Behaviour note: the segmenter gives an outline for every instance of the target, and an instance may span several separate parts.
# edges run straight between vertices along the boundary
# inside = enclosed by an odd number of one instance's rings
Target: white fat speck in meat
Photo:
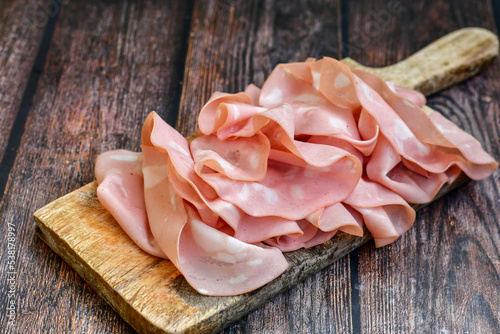
[[[347,129],[348,125],[345,119],[338,117],[330,117],[328,120],[329,124],[334,127],[343,129]]]
[[[249,159],[250,168],[255,170],[256,169],[259,167],[260,157],[260,153],[256,151],[256,152],[251,153]]]
[[[252,267],[257,266],[263,263],[263,260],[261,259],[256,259],[254,260],[249,261],[248,260],[247,265]]]
[[[318,91],[320,88],[320,84],[321,74],[322,73],[313,71],[312,73],[313,81],[313,87],[317,89]]]
[[[291,187],[291,192],[293,197],[299,199],[303,199],[304,197],[304,191],[302,185],[298,184],[292,184]]]
[[[295,101],[299,102],[312,103],[320,103],[325,101],[326,100],[322,97],[318,95],[305,93],[298,96]]]
[[[114,154],[116,155],[111,155],[110,158],[111,159],[120,161],[133,162],[137,161],[138,157],[138,155],[124,155]]]
[[[265,200],[269,203],[271,204],[275,204],[278,202],[279,198],[275,190],[265,186],[259,183],[252,183],[252,186],[255,191],[262,192]]]
[[[351,82],[351,80],[343,73],[339,73],[336,77],[334,82],[334,86],[337,90],[338,89],[348,86]]]
[[[215,259],[223,262],[232,264],[236,263],[236,258],[234,255],[223,252],[217,252],[215,258]]]
[[[374,102],[373,92],[372,91],[371,87],[370,87],[366,84],[364,82],[360,82],[360,85],[363,91],[367,98],[370,102]]]
[[[404,104],[410,107],[414,108],[415,106],[415,105],[406,99],[404,99],[403,102]]]
[[[250,190],[247,184],[245,183],[238,194],[238,197],[242,200],[246,201],[247,200],[249,196]]]
[[[274,89],[266,96],[265,97],[264,103],[269,105],[276,106],[281,104],[283,100],[282,92],[280,88],[278,87],[277,87]]]
[[[232,277],[229,279],[229,283],[234,284],[238,284],[243,282],[247,280],[249,278],[245,275],[242,274],[236,277]]]
[[[407,125],[401,120],[400,119],[396,119],[394,123],[394,134],[399,143],[399,141],[404,141],[410,139],[414,137],[414,135]]]

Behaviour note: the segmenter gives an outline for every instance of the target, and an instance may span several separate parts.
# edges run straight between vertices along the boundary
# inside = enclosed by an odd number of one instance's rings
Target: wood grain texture
[[[21,100],[41,42],[49,17],[43,10],[44,0],[25,0],[21,1],[8,0],[0,2],[0,111],[0,162],[7,148],[7,143],[18,111],[21,104]]]
[[[302,61],[309,57],[320,57],[325,55],[340,59],[339,44],[339,21],[335,19],[340,14],[339,1],[270,1],[212,0],[208,1],[197,1],[194,7],[180,109],[176,127],[185,137],[195,132],[198,112],[215,90],[232,93],[243,91],[248,84],[252,83],[261,86],[277,64],[285,62]]]
[[[500,234],[499,172],[495,171],[493,176],[480,182],[472,182],[420,211],[415,224],[399,241],[381,249],[376,249],[370,244],[358,250],[359,258],[358,288],[352,293],[358,293],[360,302],[359,327],[362,333],[498,333],[500,326],[499,238]],[[364,48],[351,50],[350,56],[363,64],[371,66],[383,66],[405,58],[434,39],[461,27],[477,26],[496,31],[490,1],[462,2],[403,1],[400,13],[391,17],[390,24],[380,29],[379,35],[367,40]],[[455,123],[474,135],[497,160],[500,156],[499,145],[499,121],[498,78],[499,68],[497,59],[493,65],[479,76],[431,97],[428,104],[443,113]],[[380,13],[388,9],[386,1],[374,1],[371,7],[365,8],[361,2],[353,2],[349,10],[349,40],[352,45],[366,30],[369,22],[374,20],[373,13]]]
[[[15,245],[15,302],[17,317],[12,331],[16,333],[105,333],[109,332],[128,333],[134,332],[77,274],[35,236],[32,215],[35,209],[93,180],[93,164],[96,154],[109,149],[120,147],[139,150],[141,122],[149,111],[156,110],[166,119],[171,112],[175,120],[179,98],[179,83],[182,79],[188,24],[185,19],[191,12],[188,2],[178,2],[167,5],[160,1],[118,1],[112,2],[92,1],[76,2],[65,4],[61,10],[34,101],[14,166],[10,174],[0,213],[1,233],[6,236],[8,225],[14,226],[17,238]],[[2,291],[1,331],[9,329],[3,306],[7,304],[7,262],[7,242],[2,247],[0,278]]]
[[[404,87],[412,87],[428,96],[440,90],[445,86],[450,86],[461,82],[485,69],[498,55],[498,39],[494,33],[488,30],[479,28],[464,28],[445,35],[428,46],[398,63],[384,67],[374,68],[364,66],[347,57],[344,62],[351,67],[360,69],[378,76],[392,82],[397,81]],[[421,66],[424,62],[426,66],[426,80],[421,80]],[[462,66],[456,67],[454,62],[461,62]]]
[[[198,4],[191,21],[191,37],[183,20],[191,15],[190,2],[124,1],[105,2],[92,0],[80,5],[72,1],[59,16],[56,33],[27,125],[36,131],[26,131],[4,197],[0,204],[1,232],[5,237],[8,223],[16,225],[16,293],[17,321],[14,333],[127,333],[133,331],[71,268],[35,236],[31,215],[34,209],[92,180],[90,159],[101,150],[119,147],[138,149],[138,136],[124,130],[136,131],[142,122],[142,113],[151,107],[187,134],[193,130],[195,116],[204,100],[197,93],[212,94],[202,85],[220,81],[220,89],[235,92],[250,82],[261,84],[277,61],[303,60],[302,55],[315,57],[349,55],[363,64],[371,66],[386,66],[402,59],[447,33],[466,26],[480,26],[494,30],[495,22],[491,0],[471,1],[420,0],[380,1],[300,1],[296,2],[263,0],[251,4],[238,0],[210,1],[225,11],[219,15],[207,15],[205,4]],[[375,250],[370,243],[272,300],[228,328],[224,333],[275,333],[486,332],[499,323],[498,304],[499,235],[498,172],[489,180],[471,183],[420,212],[415,226],[392,246]],[[475,135],[495,157],[499,158],[499,67],[497,63],[476,78],[431,98],[430,105]],[[22,3],[48,3],[52,1],[21,1],[1,1],[0,13],[8,6],[13,6],[3,18],[0,30],[12,23],[12,29],[23,29],[22,22],[9,19],[38,11],[20,13]],[[0,329],[6,329],[6,241],[0,250]],[[2,51],[0,56],[17,61],[25,45],[21,40],[7,39],[13,53]],[[189,41],[197,51],[186,58],[186,79],[182,82],[185,44]],[[96,119],[94,113],[80,110],[80,104],[92,110],[108,109],[107,117]],[[385,23],[379,16],[389,9],[389,3],[400,9]],[[179,83],[184,88],[181,115],[176,123]],[[217,55],[220,77],[205,56],[214,60]],[[162,70],[158,76],[147,69],[158,64]],[[227,18],[214,33],[212,23]],[[13,88],[10,74],[2,82]],[[204,69],[209,68],[213,80],[209,83]],[[1,67],[18,76],[22,82],[28,77]],[[199,63],[199,76],[190,66]]]
[[[266,301],[271,297],[287,289],[337,260],[366,242],[371,238],[368,232],[361,238],[339,233],[331,240],[321,245],[308,249],[304,249],[284,254],[290,266],[281,276],[259,289],[248,294],[230,297],[208,297],[197,294],[186,282],[169,261],[162,261],[144,253],[130,241],[113,219],[102,207],[96,198],[96,184],[93,183],[55,201],[35,213],[35,218],[42,232],[41,237],[111,304],[116,311],[140,333],[185,333],[210,332],[220,330]],[[415,86],[429,78],[429,73],[434,73],[434,68],[423,63],[412,65],[418,67],[420,80],[415,79]],[[450,66],[454,69],[460,68],[468,59],[450,59]],[[429,57],[438,59],[439,48],[431,45]],[[457,179],[452,185],[444,187],[443,194],[464,180]],[[388,67],[381,77],[393,75]],[[447,81],[436,80],[435,85],[444,88],[442,83]],[[478,35],[477,31],[469,30],[462,33]],[[394,83],[400,84],[399,79],[394,77]],[[475,49],[476,54],[485,51]],[[316,327],[314,322],[311,331]]]

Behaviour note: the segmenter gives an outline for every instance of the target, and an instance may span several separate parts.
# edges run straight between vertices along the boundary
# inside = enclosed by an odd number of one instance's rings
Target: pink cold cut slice
[[[97,157],[95,168],[95,173],[99,186],[97,190],[97,195],[99,200],[102,204],[116,219],[124,230],[138,246],[148,253],[155,256],[165,258],[166,256],[159,246],[151,231],[145,208],[142,166],[143,157],[142,153],[137,153],[124,150],[107,151]]]

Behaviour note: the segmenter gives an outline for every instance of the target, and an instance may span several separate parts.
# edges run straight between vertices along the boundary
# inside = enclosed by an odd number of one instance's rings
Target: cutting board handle
[[[418,90],[426,95],[431,94],[472,77],[486,67],[498,55],[499,45],[498,37],[491,31],[481,28],[464,28],[448,34],[435,41],[411,56],[393,65],[377,68],[366,67],[349,58],[345,58],[341,61],[353,68],[364,70],[401,86]]]

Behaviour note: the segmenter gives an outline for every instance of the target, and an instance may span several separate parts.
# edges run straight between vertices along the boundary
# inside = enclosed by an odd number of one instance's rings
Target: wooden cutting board
[[[281,276],[260,289],[244,295],[229,297],[210,297],[201,295],[191,288],[170,261],[153,257],[140,250],[122,230],[111,215],[101,206],[96,196],[96,181],[58,199],[35,212],[34,217],[38,227],[38,235],[77,272],[116,310],[121,317],[140,333],[190,333],[211,332],[219,330],[248,313],[274,296],[320,270],[371,239],[369,232],[362,238],[339,233],[331,240],[321,245],[308,249],[303,249],[285,254],[290,266]],[[341,61],[352,67],[362,69],[402,86],[419,90],[427,95],[471,77],[488,65],[498,54],[498,38],[489,31],[477,28],[468,28],[459,30],[443,37],[407,59],[394,65],[382,68],[367,68],[348,58]],[[436,199],[469,180],[463,175],[452,184],[442,188]]]

